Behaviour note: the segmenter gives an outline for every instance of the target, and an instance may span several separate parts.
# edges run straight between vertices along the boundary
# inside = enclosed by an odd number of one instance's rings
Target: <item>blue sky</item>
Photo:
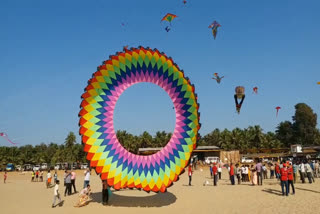
[[[265,1],[247,0],[227,0],[223,1],[201,0],[189,0],[185,6],[181,0],[132,0],[112,1],[106,0],[78,1],[30,1],[0,0],[0,89],[1,93],[0,106],[0,131],[4,131],[19,145],[55,142],[61,144],[70,130],[78,134],[78,117],[80,97],[87,82],[98,65],[126,45],[133,47],[141,45],[156,48],[170,56],[184,71],[196,88],[199,100],[202,126],[200,133],[204,135],[216,128],[224,129],[245,128],[251,125],[260,124],[264,131],[274,131],[279,122],[290,119],[294,113],[294,105],[300,102],[306,102],[319,116],[320,112],[320,86],[316,84],[320,79],[319,41],[320,1],[276,0]],[[157,131],[173,131],[175,122],[173,106],[169,97],[160,87],[146,83],[142,83],[133,86],[123,93],[117,104],[115,112],[115,129],[125,129],[134,134],[141,134],[145,129],[153,134]],[[233,97],[234,88],[239,85],[245,86],[247,96],[240,115],[236,114]],[[166,23],[160,23],[161,18],[168,12],[178,16],[173,22],[169,34],[164,30]],[[222,25],[215,41],[208,26],[215,19]],[[226,77],[219,86],[211,77],[216,72]],[[251,89],[255,86],[259,86],[259,95],[253,95]],[[276,105],[282,107],[277,118],[275,109]],[[0,146],[9,144],[0,138]]]

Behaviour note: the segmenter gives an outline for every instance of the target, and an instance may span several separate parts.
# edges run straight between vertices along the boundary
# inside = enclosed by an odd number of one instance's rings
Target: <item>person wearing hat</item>
[[[290,193],[290,184],[292,188],[292,192],[293,190],[292,194],[295,194],[294,181],[294,173],[292,163],[289,163],[288,170],[288,193]]]
[[[217,172],[218,170],[215,162],[212,168],[213,174],[213,178],[214,186],[217,186],[218,174]]]
[[[280,175],[281,185],[282,193],[283,197],[285,195],[284,188],[285,186],[286,190],[286,196],[288,196],[288,170],[285,163],[283,163],[283,166],[280,171]]]

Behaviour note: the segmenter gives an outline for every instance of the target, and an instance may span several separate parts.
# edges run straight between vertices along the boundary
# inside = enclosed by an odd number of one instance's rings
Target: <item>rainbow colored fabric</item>
[[[122,188],[135,188],[142,189],[146,191],[163,192],[176,181],[188,163],[191,154],[196,145],[198,134],[198,130],[200,129],[197,96],[194,91],[194,87],[174,62],[163,53],[147,48],[140,47],[138,48],[124,49],[124,51],[111,57],[100,66],[89,81],[82,98],[81,109],[79,114],[80,120],[80,134],[85,145],[84,148],[91,166],[94,167],[97,173],[101,173],[101,180],[107,180],[108,184],[118,190]],[[166,146],[160,151],[155,154],[147,156],[136,155],[129,152],[120,144],[116,136],[113,124],[113,114],[116,103],[121,94],[129,87],[139,82],[148,82],[156,84],[165,90],[173,101],[176,113],[176,125],[172,137]]]

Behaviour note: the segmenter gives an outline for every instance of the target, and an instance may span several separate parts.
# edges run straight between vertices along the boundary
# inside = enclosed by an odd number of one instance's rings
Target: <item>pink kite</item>
[[[3,132],[2,133],[1,131],[0,136],[4,138],[9,142],[14,145],[17,145],[14,143],[9,139],[7,134]]]
[[[276,110],[276,116],[278,116],[278,113],[281,108],[282,107],[277,106],[276,108],[277,112]]]

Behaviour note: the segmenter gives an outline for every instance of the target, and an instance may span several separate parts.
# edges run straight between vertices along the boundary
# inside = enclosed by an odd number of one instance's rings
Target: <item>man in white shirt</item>
[[[300,175],[302,183],[305,183],[305,166],[303,162],[299,165],[299,167]]]
[[[59,180],[56,180],[56,183],[54,189],[54,198],[52,206],[53,209],[56,205],[55,204],[57,197],[59,201],[58,205],[59,204],[61,203],[61,200],[59,192]]]

